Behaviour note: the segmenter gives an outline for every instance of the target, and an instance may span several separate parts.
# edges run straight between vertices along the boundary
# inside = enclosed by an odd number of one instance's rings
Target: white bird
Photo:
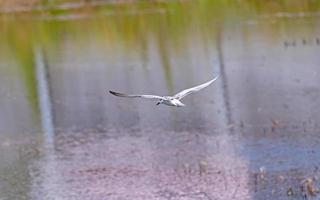
[[[163,104],[170,106],[181,107],[186,106],[180,100],[188,95],[192,93],[197,92],[207,87],[216,80],[217,80],[219,76],[218,76],[213,79],[207,82],[197,86],[187,89],[184,90],[178,93],[173,96],[166,96],[150,95],[146,95],[128,94],[124,94],[112,91],[108,91],[112,94],[119,97],[136,98],[159,99],[157,100],[159,100],[156,105]]]

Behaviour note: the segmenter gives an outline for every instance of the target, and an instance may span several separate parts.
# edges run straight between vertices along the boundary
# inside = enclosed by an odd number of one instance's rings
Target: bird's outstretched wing
[[[203,84],[187,89],[184,90],[174,95],[173,98],[180,100],[181,99],[190,94],[201,90],[202,89],[206,88],[208,86],[212,83],[219,78],[219,74],[218,76],[211,80]]]
[[[164,99],[165,101],[165,98],[160,96],[154,95],[145,95],[129,94],[124,94],[112,91],[108,91],[112,94],[119,97],[134,98],[140,98],[155,99]]]

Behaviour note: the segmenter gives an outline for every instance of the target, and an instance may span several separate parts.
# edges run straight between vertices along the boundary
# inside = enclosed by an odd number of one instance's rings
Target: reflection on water
[[[319,121],[319,59],[318,52],[320,47],[318,11],[319,5],[308,1],[274,3],[261,4],[257,1],[230,3],[211,1],[194,1],[181,3],[145,3],[97,6],[91,9],[69,10],[59,10],[3,15],[0,22],[0,179],[0,199],[247,199],[294,198],[299,199],[312,194],[300,190],[303,179],[312,178],[315,187],[319,186]],[[209,80],[217,74],[223,75],[215,84],[196,95],[190,95],[182,101],[188,106],[181,109],[156,105],[152,101],[114,98],[106,92],[111,89],[131,93],[173,94],[181,90]],[[294,196],[287,195],[290,188],[294,191]]]

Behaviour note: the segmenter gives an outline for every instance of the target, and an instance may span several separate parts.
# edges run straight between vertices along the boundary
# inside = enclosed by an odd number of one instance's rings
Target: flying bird
[[[168,96],[148,95],[129,94],[125,94],[112,91],[108,91],[112,94],[119,97],[134,98],[140,98],[153,99],[157,99],[158,101],[156,105],[162,104],[170,106],[181,107],[186,106],[180,100],[190,94],[193,93],[197,92],[207,87],[219,78],[219,76],[218,76],[213,79],[207,82],[197,86],[187,89],[184,90],[178,93],[173,96]]]

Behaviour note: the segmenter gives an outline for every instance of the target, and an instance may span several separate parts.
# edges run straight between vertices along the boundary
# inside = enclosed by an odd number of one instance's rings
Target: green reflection
[[[21,27],[20,33],[16,33],[16,27],[10,25],[5,27],[6,31],[6,34],[0,38],[5,38],[10,47],[11,47],[10,52],[15,56],[18,63],[18,67],[20,74],[22,83],[25,85],[26,94],[31,106],[36,113],[38,113],[38,109],[37,90],[37,85],[36,81],[34,63],[34,59],[33,52],[31,48],[33,39],[31,35],[24,35],[23,33],[24,27]],[[24,28],[29,28],[28,26]]]
[[[311,14],[320,10],[320,1],[284,0],[267,1],[263,0],[197,0],[199,1],[167,2],[155,2],[139,1],[138,3],[96,6],[88,5],[68,9],[56,6],[64,1],[41,1],[41,5],[49,9],[33,10],[21,13],[0,14],[0,44],[5,44],[6,50],[13,55],[19,66],[19,74],[24,85],[28,100],[37,119],[39,119],[39,113],[34,48],[36,46],[42,47],[44,51],[50,54],[51,59],[60,55],[59,51],[63,50],[68,37],[80,45],[93,35],[100,44],[111,49],[121,44],[127,52],[142,52],[142,58],[146,61],[149,42],[148,35],[155,35],[155,41],[168,88],[173,95],[173,74],[170,61],[172,51],[177,54],[187,51],[190,36],[194,37],[198,34],[205,34],[198,36],[206,43],[217,43],[219,52],[221,53],[221,34],[226,26],[235,26],[250,21],[261,21],[276,20],[276,24],[262,27],[261,34],[269,34],[266,39],[278,37],[278,29],[283,29],[286,34],[294,34],[297,28],[288,29],[287,24],[290,19],[300,13]],[[8,182],[10,188],[19,182],[28,182],[29,176],[22,176],[23,181],[13,176]],[[307,31],[312,32],[318,21],[310,17],[307,29],[303,27]],[[16,164],[22,167],[21,174],[28,174],[28,162]],[[244,35],[248,37],[250,27],[244,27]],[[11,169],[5,172],[3,174],[10,174]],[[27,194],[26,188],[20,192]],[[228,116],[230,122],[232,117]],[[300,18],[296,20],[304,20]]]
[[[296,13],[309,13],[320,11],[320,1],[282,0],[271,1],[255,0],[199,0],[180,2],[176,1],[158,2],[139,1],[135,3],[107,4],[100,6],[93,5],[89,2],[71,8],[63,7],[65,1],[38,1],[39,5],[44,6],[43,9],[17,13],[1,14],[0,27],[0,43],[9,46],[9,51],[12,52],[19,64],[29,101],[37,114],[38,108],[33,49],[34,45],[41,46],[52,54],[63,45],[65,36],[71,37],[80,44],[90,35],[94,35],[101,44],[111,47],[122,44],[127,51],[134,51],[145,52],[147,47],[146,37],[151,34],[158,35],[157,42],[160,57],[165,75],[169,88],[173,88],[170,65],[168,46],[178,52],[184,51],[187,47],[185,42],[190,33],[199,30],[207,35],[201,37],[208,42],[215,42],[217,30],[230,25],[237,25],[248,20],[267,20],[275,18],[280,26],[285,26],[286,20]],[[7,8],[7,4],[1,4]]]

